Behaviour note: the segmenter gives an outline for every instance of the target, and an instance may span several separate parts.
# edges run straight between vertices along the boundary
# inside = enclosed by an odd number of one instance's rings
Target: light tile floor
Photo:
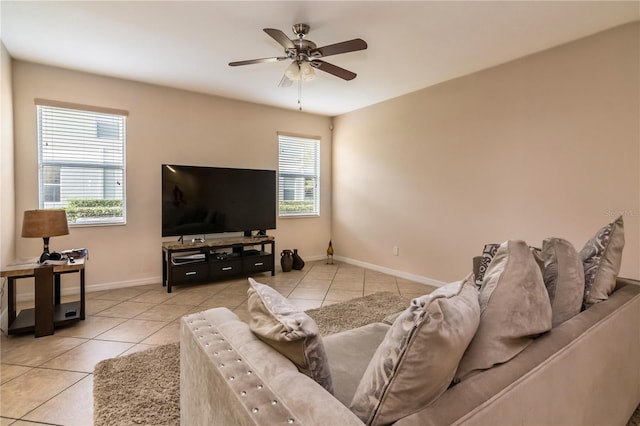
[[[171,295],[160,284],[86,293],[86,320],[64,328],[56,329],[55,334],[35,339],[32,334],[8,337],[3,334],[0,343],[0,426],[11,425],[19,426],[39,423],[61,425],[91,425],[93,421],[93,370],[96,363],[104,359],[121,356],[179,340],[179,320],[182,315],[222,306],[232,309],[241,319],[247,320],[247,280],[245,278],[208,284],[175,286]],[[256,275],[255,279],[271,286],[287,297],[294,304],[304,310],[343,301],[381,291],[388,291],[412,297],[430,292],[433,288],[422,284],[405,280],[378,272],[342,263],[327,265],[323,262],[308,262],[303,271],[279,272],[273,277],[268,273]],[[18,310],[33,306],[28,303],[19,303]],[[77,296],[66,296],[62,299],[77,300]]]

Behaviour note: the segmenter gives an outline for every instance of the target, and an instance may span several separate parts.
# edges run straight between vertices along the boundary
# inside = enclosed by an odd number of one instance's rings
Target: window
[[[84,109],[74,109],[83,107],[50,101],[36,100],[37,113],[39,183],[39,208],[64,208],[67,212],[69,225],[124,224],[126,220],[125,199],[125,126],[126,112],[88,107]]]
[[[320,140],[316,139],[279,135],[279,217],[309,216],[319,216],[320,211],[319,192],[320,148]]]

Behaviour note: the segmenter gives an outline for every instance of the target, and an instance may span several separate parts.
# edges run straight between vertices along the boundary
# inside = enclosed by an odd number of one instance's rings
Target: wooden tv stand
[[[238,276],[248,276],[252,274],[271,271],[271,275],[275,276],[275,238],[267,236],[257,236],[253,237],[240,237],[215,239],[193,242],[163,242],[162,246],[163,256],[163,287],[167,286],[167,292],[171,294],[172,286],[189,283],[205,283]]]

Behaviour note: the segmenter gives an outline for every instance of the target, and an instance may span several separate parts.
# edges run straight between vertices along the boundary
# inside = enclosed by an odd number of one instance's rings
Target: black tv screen
[[[179,236],[242,231],[246,233],[256,230],[276,229],[276,172],[272,170],[258,170],[162,164],[162,237]]]

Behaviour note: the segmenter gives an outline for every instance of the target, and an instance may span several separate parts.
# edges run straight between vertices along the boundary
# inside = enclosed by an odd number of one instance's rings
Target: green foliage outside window
[[[280,215],[287,214],[308,214],[314,212],[314,204],[313,200],[303,200],[299,201],[295,200],[280,200],[279,205],[279,209]]]
[[[68,199],[66,209],[68,221],[71,223],[75,222],[80,218],[92,218],[115,217],[122,217],[123,211],[123,205],[122,200],[106,199]]]

